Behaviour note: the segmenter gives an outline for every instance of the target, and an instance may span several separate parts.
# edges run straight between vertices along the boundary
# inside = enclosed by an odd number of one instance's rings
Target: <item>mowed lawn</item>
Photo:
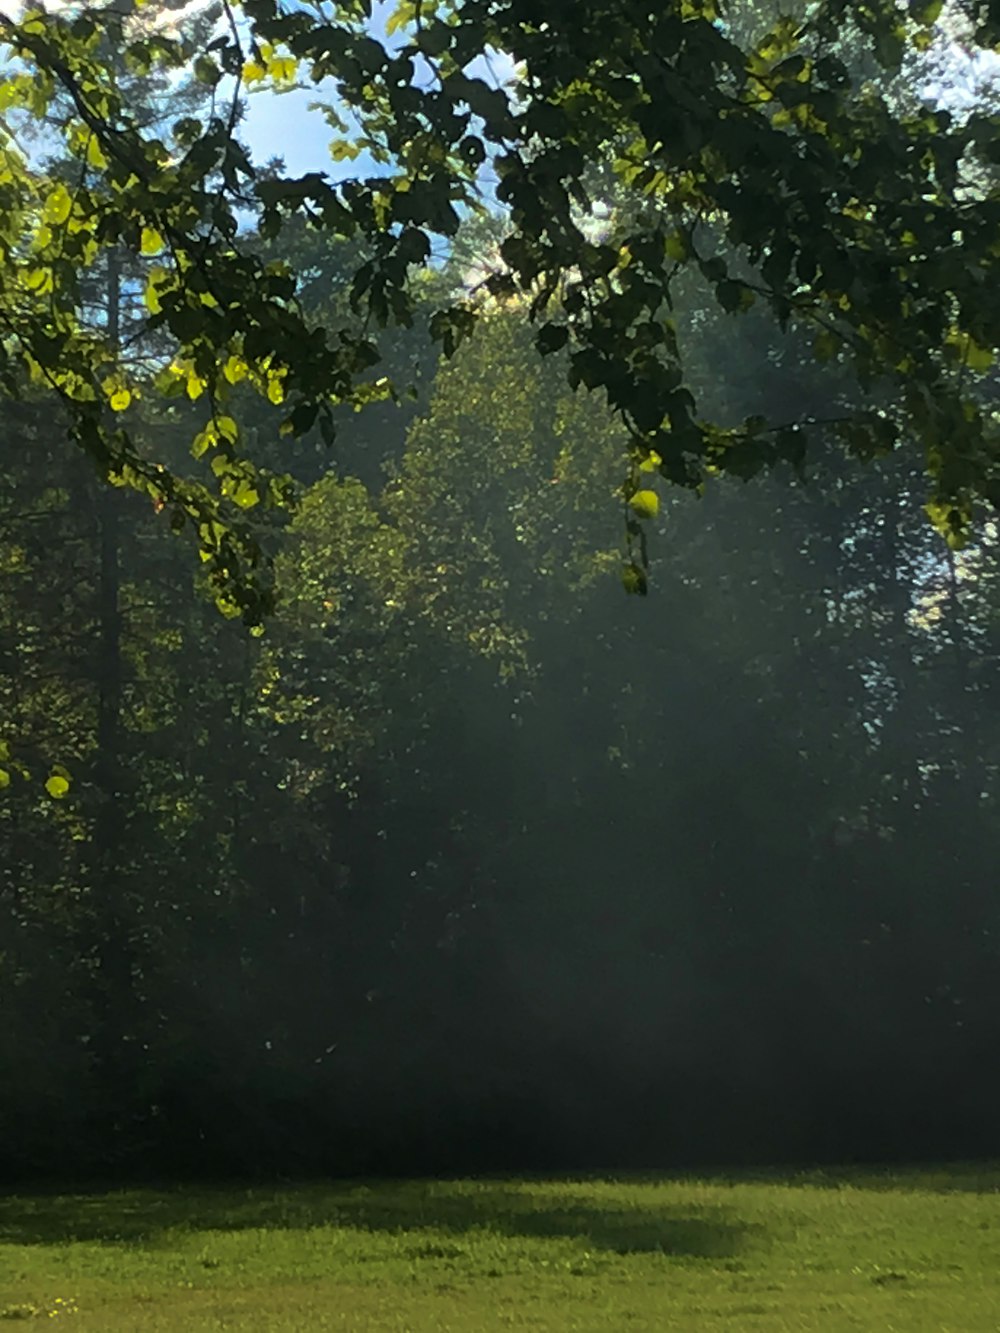
[[[79,1333],[155,1330],[454,1330],[751,1330],[862,1329],[880,1333],[996,1333],[1000,1328],[1000,1167],[955,1166],[931,1170],[776,1173],[713,1178],[640,1176],[610,1178],[327,1183],[279,1188],[185,1188],[8,1195],[0,1199],[0,1328],[55,1322]]]

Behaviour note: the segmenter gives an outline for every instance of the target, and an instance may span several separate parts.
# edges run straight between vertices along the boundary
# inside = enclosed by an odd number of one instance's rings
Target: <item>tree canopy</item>
[[[646,525],[660,505],[652,474],[697,490],[720,474],[748,475],[782,461],[806,467],[817,424],[833,425],[862,457],[906,449],[928,475],[927,515],[953,547],[965,543],[979,503],[1000,501],[997,428],[990,405],[998,310],[1000,116],[956,113],[893,92],[893,75],[912,74],[940,32],[987,51],[1000,43],[1000,8],[938,0],[822,0],[769,14],[762,5],[731,9],[709,0],[404,0],[379,24],[367,0],[328,3],[224,2],[212,33],[148,21],[149,5],[37,7],[0,20],[0,41],[13,53],[0,82],[0,368],[7,393],[56,392],[70,433],[111,481],[145,492],[178,529],[193,526],[222,607],[256,624],[273,601],[257,507],[284,505],[290,488],[244,448],[249,392],[280,409],[282,433],[335,440],[340,410],[405,392],[405,376],[387,373],[382,329],[422,322],[450,357],[489,306],[510,306],[531,326],[539,352],[564,352],[569,382],[602,395],[629,435],[621,486],[627,533],[626,588],[646,590]],[[699,401],[675,307],[685,280],[705,284],[724,313],[768,309],[781,327],[808,331],[817,359],[843,359],[866,393],[822,424],[806,413],[714,420]],[[239,136],[243,93],[300,83],[333,90],[326,110],[338,179],[316,172],[297,179],[253,163]],[[344,296],[319,309],[302,301],[304,273],[266,247],[294,219],[343,248]],[[85,316],[87,276],[127,260],[145,306],[125,339]],[[157,457],[136,427],[146,401],[171,395],[195,404],[191,462]],[[129,78],[189,75],[205,89],[203,111],[153,124],[128,94]],[[470,217],[498,214],[499,243],[489,266],[449,288],[435,276]],[[45,121],[70,153],[72,169],[42,169],[19,137],[26,118]],[[484,63],[493,52],[513,62],[514,78],[498,87]]]

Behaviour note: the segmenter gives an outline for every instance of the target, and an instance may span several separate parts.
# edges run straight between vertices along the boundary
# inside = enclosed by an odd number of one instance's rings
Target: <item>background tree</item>
[[[5,483],[0,502],[0,702],[4,715],[0,923],[0,1132],[6,1173],[377,1171],[964,1154],[994,1149],[997,926],[990,853],[996,837],[998,740],[990,708],[997,619],[996,532],[985,522],[976,542],[951,553],[925,521],[920,460],[863,431],[844,441],[836,420],[888,409],[889,388],[863,382],[837,342],[819,346],[808,320],[776,321],[763,298],[730,312],[696,263],[672,276],[670,317],[684,378],[726,454],[697,495],[664,486],[611,405],[571,385],[576,343],[539,354],[520,294],[483,292],[476,328],[441,362],[433,338],[433,317],[496,272],[497,249],[519,233],[501,216],[469,225],[444,268],[409,284],[413,323],[384,338],[365,391],[327,405],[342,434],[331,453],[316,418],[294,454],[295,511],[264,503],[264,482],[281,469],[289,404],[243,353],[229,361],[228,397],[205,430],[203,381],[193,361],[161,396],[146,381],[176,349],[165,323],[149,332],[148,367],[128,380],[130,449],[188,484],[206,466],[272,570],[276,606],[262,635],[217,614],[213,558],[192,567],[163,510],[125,492],[116,515],[114,857],[99,858],[101,701],[109,697],[101,502],[84,456],[62,448],[66,420],[41,382],[2,402]],[[286,301],[309,330],[342,328],[347,349],[368,336],[350,290],[359,267],[386,261],[370,234],[338,242],[321,223],[292,219],[275,233],[240,235],[249,273],[290,261],[301,285]],[[572,216],[617,254],[638,233],[627,190],[606,190],[603,218],[578,201]],[[768,422],[810,419],[813,447],[781,461]],[[648,601],[625,598],[607,570],[642,569],[643,538],[655,563]],[[646,261],[628,259],[611,291],[630,291]],[[985,372],[968,395],[986,420],[991,380]],[[730,249],[716,217],[697,231]],[[608,507],[625,512],[623,541],[607,522]],[[572,272],[552,299],[572,299]]]

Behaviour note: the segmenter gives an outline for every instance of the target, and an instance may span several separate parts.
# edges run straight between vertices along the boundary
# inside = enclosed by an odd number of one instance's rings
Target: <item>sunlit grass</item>
[[[702,1178],[635,1176],[622,1178],[319,1184],[287,1188],[138,1190],[6,1197],[0,1201],[0,1327],[44,1320],[78,1330],[316,1330],[568,1330],[865,1329],[904,1333],[995,1333],[1000,1327],[1000,1169],[969,1166],[907,1172],[833,1172]]]

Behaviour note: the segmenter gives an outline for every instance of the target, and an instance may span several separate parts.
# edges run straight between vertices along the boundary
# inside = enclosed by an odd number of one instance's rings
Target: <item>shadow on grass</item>
[[[750,1243],[760,1244],[765,1228],[740,1219],[734,1204],[640,1201],[632,1206],[586,1197],[589,1182],[616,1181],[631,1186],[703,1183],[817,1189],[892,1190],[929,1193],[1000,1193],[1000,1164],[962,1164],[885,1168],[867,1167],[665,1173],[615,1171],[568,1176],[472,1181],[335,1182],[283,1187],[223,1188],[188,1186],[159,1189],[92,1190],[69,1193],[0,1196],[0,1244],[57,1244],[71,1241],[162,1244],[179,1232],[261,1229],[302,1230],[330,1226],[396,1234],[432,1230],[455,1238],[480,1229],[509,1237],[581,1239],[595,1249],[618,1254],[659,1252],[680,1257],[724,1259],[735,1257]]]
[[[0,1198],[0,1244],[56,1244],[73,1242],[168,1244],[172,1234],[210,1230],[231,1231],[254,1229],[302,1230],[330,1226],[396,1234],[432,1230],[455,1239],[475,1230],[519,1238],[566,1238],[583,1240],[594,1249],[616,1254],[661,1253],[678,1257],[724,1259],[736,1256],[761,1225],[739,1221],[728,1209],[713,1205],[640,1205],[632,1207],[587,1200],[585,1184],[572,1191],[568,1183],[549,1182],[544,1191],[512,1182],[406,1182],[398,1183],[306,1185],[284,1189],[223,1189],[132,1190]]]

